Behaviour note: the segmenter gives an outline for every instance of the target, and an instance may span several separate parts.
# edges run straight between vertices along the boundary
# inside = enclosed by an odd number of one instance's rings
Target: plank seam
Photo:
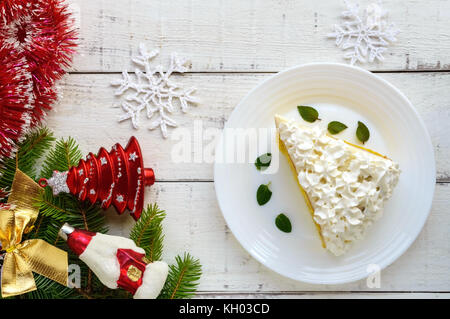
[[[197,74],[206,75],[210,74],[212,75],[231,74],[240,74],[247,75],[256,74],[254,75],[275,74],[290,68],[286,68],[279,71],[219,71],[188,71],[182,74],[190,75],[188,74]],[[367,70],[375,74],[379,73],[380,74],[392,73],[396,74],[401,73],[441,73],[445,74],[450,73],[450,69],[448,70],[441,70],[426,69],[422,70]],[[69,71],[68,74],[71,75],[102,75],[115,74],[119,75],[122,74],[122,71]],[[135,72],[128,72],[129,74],[133,74]]]
[[[163,180],[156,180],[157,183],[212,183],[215,181],[211,179],[201,179],[197,180],[193,179],[186,179],[174,180],[170,179],[166,180],[162,179]],[[436,184],[448,184],[450,183],[450,179],[446,178],[442,179],[437,179]]]
[[[244,295],[251,295],[255,294],[264,295],[297,295],[314,294],[318,295],[323,294],[385,294],[389,293],[392,294],[409,294],[413,293],[428,294],[433,294],[437,293],[442,294],[446,294],[450,293],[450,291],[418,291],[414,290],[408,291],[355,291],[349,290],[351,291],[269,291],[265,292],[251,291],[238,292],[204,291],[197,291],[197,295],[203,294],[216,295]]]

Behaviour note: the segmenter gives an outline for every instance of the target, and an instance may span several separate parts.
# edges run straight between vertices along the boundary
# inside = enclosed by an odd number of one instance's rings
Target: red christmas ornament
[[[66,5],[60,0],[1,0],[0,5],[0,37],[1,47],[9,52],[9,61],[14,62],[25,57],[27,70],[31,73],[32,77],[34,99],[33,116],[33,121],[38,122],[45,114],[45,110],[50,110],[52,104],[56,98],[56,93],[53,88],[55,81],[61,78],[65,73],[64,69],[70,66],[76,43],[76,33],[73,20]]]
[[[44,187],[48,185],[51,186],[55,195],[61,192],[71,193],[77,196],[81,200],[89,200],[91,203],[100,202],[103,209],[107,208],[112,204],[120,215],[128,208],[135,220],[138,220],[142,212],[144,204],[144,186],[150,186],[154,184],[155,178],[153,169],[149,168],[144,168],[142,154],[138,141],[135,137],[131,137],[125,149],[119,144],[115,144],[110,152],[106,151],[102,146],[97,155],[89,153],[85,160],[81,159],[77,167],[73,167],[67,172],[59,172],[55,171],[51,179],[40,179],[39,184]]]
[[[145,256],[145,250],[135,245],[133,240],[127,238],[96,233],[74,228],[65,223],[60,230],[59,236],[66,240],[69,247],[79,258],[89,266],[103,284],[111,289],[122,288],[132,293],[134,298],[139,299],[143,299],[156,298],[162,289],[168,274],[168,267],[166,263],[161,261],[157,261],[149,263]]]
[[[15,145],[20,139],[30,126],[33,104],[32,105],[33,91],[31,77],[26,68],[27,64],[25,58],[17,59],[11,59],[9,50],[0,49],[0,142],[0,165],[6,157],[11,157],[15,150]]]

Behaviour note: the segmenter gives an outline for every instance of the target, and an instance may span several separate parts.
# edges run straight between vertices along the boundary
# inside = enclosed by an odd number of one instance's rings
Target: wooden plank
[[[293,293],[228,293],[200,293],[196,295],[195,299],[228,299],[232,298],[241,299],[450,299],[450,293],[416,293],[412,292],[396,293],[367,293],[353,292],[349,293],[343,292],[335,292],[331,293],[317,292]]]
[[[177,79],[187,86],[197,86],[201,103],[186,115],[173,115],[180,126],[193,132],[195,124],[202,122],[203,127],[221,129],[235,106],[249,90],[271,75],[263,72],[274,72],[299,64],[318,61],[343,62],[342,53],[326,35],[339,20],[339,14],[343,9],[341,1],[286,1],[192,0],[188,2],[181,0],[116,0],[113,5],[107,0],[68,0],[79,8],[80,46],[71,74],[60,84],[64,96],[57,108],[48,118],[48,124],[58,136],[73,136],[79,141],[84,152],[95,151],[101,146],[109,147],[118,141],[124,144],[132,133],[140,140],[145,153],[146,166],[155,167],[158,183],[148,191],[148,200],[157,202],[168,214],[164,227],[166,238],[164,259],[171,262],[176,254],[188,251],[201,259],[204,269],[198,298],[363,298],[384,296],[390,298],[449,298],[450,243],[448,209],[450,202],[450,184],[438,182],[431,214],[421,234],[409,250],[391,266],[382,271],[380,289],[369,289],[364,280],[344,285],[319,286],[295,282],[277,275],[254,260],[238,243],[226,225],[216,203],[211,163],[174,163],[171,153],[177,141],[163,140],[158,131],[147,132],[145,121],[139,131],[133,131],[129,122],[115,124],[120,110],[112,107],[117,101],[109,84],[119,74],[83,74],[119,72],[125,69],[134,70],[131,59],[137,51],[139,42],[145,42],[149,48],[157,48],[162,52],[155,62],[167,64],[171,52],[177,52],[191,59],[191,73]],[[406,0],[385,3],[391,18],[402,31],[398,42],[387,51],[386,62],[363,66],[368,69],[380,71],[450,71],[450,1],[431,0],[427,1]],[[450,181],[450,107],[446,93],[450,84],[450,73],[432,72],[426,73],[384,73],[380,75],[402,90],[411,100],[426,123],[435,147],[437,174],[440,181]],[[129,216],[119,216],[112,211],[106,213],[113,234],[127,235],[134,222]],[[192,141],[192,149],[199,145],[210,141]],[[363,5],[372,1],[358,0]]]
[[[138,130],[132,129],[130,120],[117,124],[117,117],[123,113],[119,108],[112,108],[118,101],[114,96],[114,89],[109,83],[114,79],[120,78],[120,74],[70,74],[62,85],[63,98],[48,118],[48,124],[58,136],[72,136],[76,138],[84,152],[95,151],[101,146],[109,147],[118,141],[125,144],[130,135],[137,136],[144,151],[146,164],[155,169],[158,180],[213,180],[212,163],[175,163],[172,153],[175,145],[179,144],[178,140],[163,139],[159,130],[149,131],[145,128],[150,124],[142,114],[142,127]],[[247,93],[260,82],[268,78],[272,74],[207,74],[190,74],[175,78],[187,87],[194,86],[198,88],[196,95],[201,101],[199,105],[191,108],[187,114],[175,113],[174,117],[181,128],[187,128],[191,133],[192,161],[200,144],[204,147],[211,145],[211,139],[205,136],[203,141],[194,138],[193,133],[195,125],[202,125],[204,129],[210,128],[221,129],[234,108]],[[430,133],[435,149],[438,179],[446,180],[450,178],[450,134],[450,102],[446,93],[450,85],[450,73],[431,72],[429,73],[384,73],[379,75],[393,84],[406,94],[421,115]]]
[[[450,184],[437,184],[432,210],[424,228],[418,238],[402,257],[381,272],[381,284],[379,289],[367,288],[366,280],[340,285],[315,285],[296,282],[285,278],[269,270],[250,256],[240,245],[226,225],[216,201],[213,183],[209,182],[171,183],[156,183],[149,192],[148,200],[158,202],[159,206],[167,211],[167,216],[164,225],[165,241],[164,260],[171,262],[176,254],[188,251],[200,259],[204,267],[199,290],[205,292],[218,292],[223,293],[234,292],[255,294],[265,292],[331,291],[402,292],[408,291],[421,292],[448,292],[450,285],[450,271],[448,266],[450,262],[450,234],[448,230],[450,226],[448,211],[450,204]],[[134,222],[130,216],[118,216],[113,210],[107,213],[112,233],[126,236]]]
[[[132,69],[130,62],[140,42],[145,42],[150,47],[160,49],[162,60],[167,60],[171,52],[176,51],[191,58],[193,71],[277,71],[292,66],[309,62],[326,61],[344,62],[342,51],[335,46],[334,40],[326,38],[335,23],[340,23],[340,14],[345,9],[342,2],[333,0],[311,1],[306,0],[290,1],[193,0],[189,1],[179,0],[116,0],[112,6],[110,0],[69,0],[79,8],[81,25],[79,55],[76,59],[74,70],[85,72],[101,72],[121,71],[125,68]],[[450,1],[432,0],[426,1],[407,0],[383,3],[401,32],[395,45],[387,51],[385,61],[364,66],[372,70],[450,70]],[[374,1],[358,0],[362,7]]]

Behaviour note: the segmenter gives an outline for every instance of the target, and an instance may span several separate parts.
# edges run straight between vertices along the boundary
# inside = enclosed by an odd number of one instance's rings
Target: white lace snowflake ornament
[[[347,1],[343,1],[348,9],[341,14],[345,21],[338,25],[334,25],[334,32],[327,35],[332,38],[336,38],[336,45],[345,51],[344,58],[349,59],[351,64],[359,63],[372,62],[376,60],[380,61],[384,61],[383,53],[387,50],[387,46],[391,43],[396,41],[396,35],[400,32],[393,23],[388,24],[387,17],[387,11],[382,8],[381,1],[368,5],[361,16],[358,4],[352,4]]]
[[[198,104],[198,99],[191,95],[195,92],[195,88],[184,89],[170,78],[173,73],[183,73],[188,70],[186,66],[188,61],[183,58],[179,58],[176,53],[172,54],[168,70],[165,73],[161,64],[153,68],[150,63],[153,58],[160,53],[156,50],[148,52],[144,44],[141,43],[139,47],[139,55],[132,59],[141,69],[136,68],[134,78],[130,76],[126,70],[122,74],[122,79],[114,81],[110,84],[118,87],[115,93],[116,96],[122,96],[127,91],[132,92],[125,96],[120,106],[125,113],[117,119],[120,122],[130,119],[134,128],[138,129],[140,122],[140,116],[141,112],[145,111],[148,119],[153,119],[148,128],[151,130],[160,127],[163,137],[167,138],[167,126],[176,127],[177,123],[167,115],[173,113],[176,108],[173,101],[178,100],[183,113],[187,112],[189,104]]]

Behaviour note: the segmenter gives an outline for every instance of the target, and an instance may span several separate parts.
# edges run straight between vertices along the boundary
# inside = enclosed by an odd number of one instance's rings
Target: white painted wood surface
[[[296,282],[285,278],[269,270],[255,260],[242,248],[228,228],[218,207],[213,182],[159,182],[147,194],[147,198],[158,202],[167,212],[164,228],[166,239],[164,259],[170,260],[178,253],[187,250],[200,258],[204,267],[204,275],[199,289],[203,291],[244,293],[317,291],[400,291],[431,292],[447,291],[450,284],[449,268],[450,260],[449,250],[450,244],[450,219],[448,215],[448,207],[450,195],[450,183],[437,183],[432,210],[424,228],[418,238],[405,254],[390,266],[381,272],[381,285],[379,289],[368,288],[365,280],[342,285],[316,285]],[[107,213],[112,228],[119,234],[126,236],[134,221],[128,216],[119,216],[112,210]]]
[[[201,259],[204,269],[198,298],[317,298],[367,297],[412,298],[449,298],[450,282],[450,138],[450,1],[430,0],[384,1],[392,19],[402,31],[396,44],[388,50],[385,63],[363,66],[375,71],[406,94],[421,115],[430,133],[435,149],[438,181],[431,214],[420,236],[406,253],[381,273],[381,288],[368,289],[365,280],[343,285],[314,285],[295,282],[277,275],[254,260],[239,244],[226,226],[216,201],[213,182],[212,164],[173,163],[170,150],[177,141],[162,139],[159,131],[133,130],[130,122],[116,123],[120,110],[113,107],[117,101],[109,84],[124,69],[133,70],[131,59],[141,41],[162,51],[156,62],[167,62],[171,52],[176,51],[190,57],[192,62],[191,72],[176,79],[184,84],[197,86],[201,103],[185,115],[175,114],[179,125],[192,131],[196,122],[201,120],[205,128],[211,127],[221,129],[235,106],[248,91],[275,72],[298,64],[317,61],[343,62],[342,53],[326,35],[338,20],[343,7],[341,1],[237,0],[220,1],[146,0],[69,0],[79,8],[81,29],[79,52],[71,73],[61,82],[62,100],[48,118],[48,124],[58,136],[73,136],[78,140],[84,152],[95,151],[101,146],[108,147],[117,141],[125,143],[130,135],[137,136],[145,153],[146,166],[154,167],[157,173],[157,184],[146,192],[150,201],[156,201],[168,212],[165,223],[166,245],[164,258],[169,261],[178,253],[189,251]],[[127,235],[133,221],[129,216],[118,216],[110,210],[107,215],[113,233]],[[203,141],[193,141],[193,149],[197,145]]]
[[[340,14],[345,8],[341,0],[323,0],[319,1],[303,0],[139,0],[71,0],[79,5],[81,16],[81,53],[73,69],[85,72],[108,71],[121,71],[125,68],[131,68],[130,57],[137,49],[139,42],[144,41],[150,46],[160,49],[164,58],[174,51],[185,54],[192,58],[192,70],[197,72],[220,71],[277,71],[293,65],[314,61],[343,62],[342,53],[326,35],[332,31],[332,25],[340,22]],[[385,0],[385,7],[389,10],[391,19],[402,32],[398,41],[387,53],[385,63],[369,66],[371,70],[450,70],[450,36],[449,32],[450,2],[439,0],[405,0],[399,1]],[[369,0],[359,0],[362,6],[366,6]]]
[[[71,135],[78,140],[83,149],[96,150],[101,146],[111,145],[118,140],[124,144],[132,133],[140,140],[142,148],[146,150],[145,164],[156,169],[158,181],[192,180],[212,181],[213,173],[213,164],[198,163],[173,163],[171,153],[172,148],[179,140],[163,139],[159,130],[150,131],[145,128],[150,124],[143,115],[142,126],[139,130],[134,130],[129,120],[118,124],[117,119],[124,112],[115,106],[119,100],[114,95],[114,88],[109,85],[112,80],[121,78],[121,74],[71,74],[66,79],[61,89],[63,96],[61,103],[48,119],[48,124],[63,136]],[[450,72],[384,73],[378,74],[403,91],[423,118],[434,143],[438,177],[441,181],[450,179],[450,124],[450,100],[448,91],[450,87]],[[197,87],[196,96],[202,100],[199,105],[190,108],[187,114],[177,112],[174,116],[180,128],[189,129],[192,133],[196,121],[201,121],[204,128],[222,128],[234,108],[245,95],[259,83],[272,74],[223,73],[217,74],[203,73],[184,75],[175,79],[189,87],[193,86]],[[192,137],[192,159],[197,145],[203,142]],[[209,145],[209,138],[205,135],[203,144]]]
[[[198,299],[226,299],[230,298],[247,299],[259,298],[284,299],[358,299],[373,299],[381,297],[392,299],[450,299],[450,293],[413,293],[409,292],[405,293],[345,293],[338,292],[330,293],[316,293],[306,292],[304,293],[282,293],[260,294],[254,294],[238,293],[234,294],[220,293],[200,293],[195,297]]]

